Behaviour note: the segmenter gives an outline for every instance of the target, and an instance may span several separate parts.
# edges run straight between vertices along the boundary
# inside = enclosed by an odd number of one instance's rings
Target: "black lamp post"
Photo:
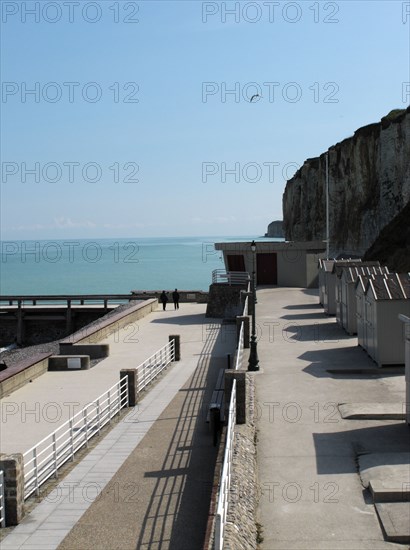
[[[255,267],[256,245],[255,241],[252,241],[251,245],[251,249],[253,254],[253,261],[252,284],[252,332],[250,346],[250,352],[248,366],[248,371],[259,371],[259,361],[257,352],[256,331],[256,290]]]

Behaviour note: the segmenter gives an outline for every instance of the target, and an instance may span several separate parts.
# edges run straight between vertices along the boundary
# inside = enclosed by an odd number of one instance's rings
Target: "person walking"
[[[161,302],[163,306],[163,310],[165,311],[166,309],[166,305],[168,301],[168,298],[165,292],[165,290],[163,290],[160,296],[160,302]]]
[[[172,295],[174,305],[174,309],[176,310],[179,309],[179,302],[180,296],[177,290],[176,288]]]

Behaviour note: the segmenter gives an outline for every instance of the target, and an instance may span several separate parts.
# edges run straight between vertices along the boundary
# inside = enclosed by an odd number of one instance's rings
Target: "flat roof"
[[[326,250],[326,244],[322,241],[308,241],[304,242],[286,241],[274,241],[267,240],[265,241],[256,241],[257,252],[263,250],[278,251],[291,249],[296,250],[309,250],[321,252]],[[245,251],[249,252],[251,241],[245,242],[240,242],[229,242],[215,243],[215,250],[228,251],[236,251],[238,252]]]

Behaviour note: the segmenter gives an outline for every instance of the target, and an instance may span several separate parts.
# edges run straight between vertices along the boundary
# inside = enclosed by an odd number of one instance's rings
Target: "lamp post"
[[[252,241],[251,246],[253,257],[252,287],[252,332],[250,346],[250,352],[248,366],[248,371],[259,371],[259,361],[257,352],[256,331],[256,290],[255,267],[256,245],[255,241]]]

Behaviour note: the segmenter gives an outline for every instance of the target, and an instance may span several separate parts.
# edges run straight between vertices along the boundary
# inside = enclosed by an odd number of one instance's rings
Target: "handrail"
[[[228,421],[226,434],[226,443],[223,463],[217,504],[215,528],[214,546],[214,550],[222,550],[224,542],[225,528],[227,518],[229,494],[231,479],[231,474],[233,454],[234,431],[236,420],[236,380],[234,380],[232,386],[231,401],[230,399]]]
[[[249,273],[245,272],[237,271],[228,271],[221,269],[215,269],[212,273],[212,283],[214,284],[219,283],[223,283],[231,285],[242,285],[248,283],[250,279]]]
[[[236,357],[235,370],[239,370],[241,368],[244,352],[244,324],[242,321],[241,325],[237,351]]]
[[[94,435],[99,434],[102,427],[106,424],[128,404],[128,387],[126,377],[114,385],[92,402],[86,406],[58,428],[23,454],[24,464],[24,498],[26,499],[35,492],[38,496],[40,486],[52,476],[58,477],[58,469],[66,462],[71,459],[73,462],[75,453],[84,446],[88,447],[88,442]]]
[[[140,392],[166,368],[175,359],[175,351],[174,340],[170,340],[170,342],[164,346],[137,367],[138,376],[137,391]]]
[[[224,457],[219,486],[219,490],[215,523],[214,550],[223,550],[225,529],[229,504],[229,495],[233,455],[234,432],[236,421],[236,379],[233,383],[228,415],[228,421],[226,433],[226,440]],[[241,370],[244,353],[244,333],[245,329],[244,322],[242,320],[238,341],[235,366],[235,370]],[[244,317],[248,315],[248,295],[244,302],[243,315]],[[246,290],[250,292],[250,281]]]
[[[74,301],[80,302],[83,306],[85,301],[101,302],[105,305],[111,300],[131,301],[136,299],[132,293],[128,294],[81,294],[69,295],[71,294],[63,295],[0,295],[0,303],[7,302],[11,306],[15,301],[19,306],[24,305],[24,302],[31,302],[34,306],[38,301],[45,302],[51,302],[55,304],[57,302],[65,302],[70,304]]]
[[[4,474],[3,470],[0,470],[0,528],[4,528],[6,525],[5,504],[5,491]]]
[[[111,422],[112,418],[119,413],[121,409],[128,406],[128,389],[127,378],[124,377],[96,399],[87,405],[53,432],[44,438],[23,454],[24,464],[24,498],[26,499],[34,493],[39,494],[40,486],[53,476],[58,478],[58,469],[69,460],[73,461],[75,453],[84,446],[88,447],[89,440],[95,435],[99,434],[102,427]],[[175,351],[174,340],[173,339],[136,368],[138,375],[138,393],[147,387],[175,358]]]

